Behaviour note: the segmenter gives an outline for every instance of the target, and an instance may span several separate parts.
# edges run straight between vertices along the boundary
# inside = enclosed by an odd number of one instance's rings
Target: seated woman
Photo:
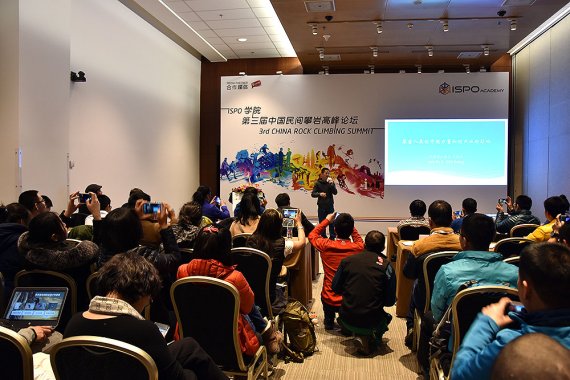
[[[245,194],[240,202],[240,211],[239,216],[236,216],[236,220],[230,225],[230,232],[232,237],[239,234],[246,233],[253,233],[257,227],[261,213],[261,207],[259,199],[257,196],[250,193]]]
[[[28,231],[21,235],[18,242],[18,248],[25,261],[25,269],[41,269],[67,273],[76,281],[78,293],[77,298],[78,306],[85,307],[88,302],[87,293],[84,284],[90,273],[90,264],[96,262],[99,257],[99,247],[91,241],[83,241],[79,243],[67,240],[67,231],[65,225],[56,213],[46,212],[38,215],[31,220],[28,226]]]
[[[221,220],[231,217],[228,209],[224,202],[220,200],[220,204],[216,203],[216,197],[212,196],[210,188],[202,185],[198,187],[196,191],[193,195],[192,200],[202,205],[202,214],[214,223]]]
[[[298,236],[296,240],[283,238],[281,234],[283,222],[283,217],[279,211],[274,209],[266,209],[261,216],[257,228],[251,237],[247,241],[246,246],[258,249],[268,254],[272,261],[272,268],[270,277],[269,292],[273,313],[276,315],[282,312],[286,304],[283,293],[276,290],[276,283],[286,256],[297,250],[302,249],[305,245],[305,237],[304,228],[302,224],[301,214],[300,209],[295,219],[295,226],[298,230]]]
[[[254,305],[254,294],[243,274],[235,269],[231,264],[231,236],[227,229],[219,229],[209,225],[201,230],[195,242],[194,253],[198,258],[180,266],[177,276],[178,279],[190,276],[207,276],[222,279],[234,285],[238,290],[240,298],[240,312],[243,318],[251,322],[256,332],[260,334],[269,354],[278,354],[283,339],[282,334],[275,329],[272,323],[263,318],[258,307]],[[250,346],[245,352],[249,354],[254,351]],[[241,330],[239,334],[245,334]]]
[[[98,293],[106,296],[97,296],[92,299],[88,310],[73,317],[65,330],[64,338],[85,335],[99,336],[119,340],[139,347],[151,356],[155,362],[161,379],[228,379],[193,338],[186,338],[168,345],[155,324],[142,318],[141,313],[151,300],[160,291],[161,282],[158,272],[152,264],[134,252],[129,252],[113,256],[99,271],[98,284]]]
[[[180,248],[193,248],[194,241],[200,230],[200,226],[202,219],[202,204],[193,201],[185,203],[179,211],[178,222],[177,224],[172,225],[172,229],[176,238],[176,242]]]
[[[553,227],[556,222],[556,219],[559,214],[563,214],[567,212],[570,205],[565,195],[558,196],[553,196],[548,198],[544,201],[545,215],[548,222],[536,228],[533,232],[526,236],[526,238],[537,242],[545,242],[549,240],[553,231]]]

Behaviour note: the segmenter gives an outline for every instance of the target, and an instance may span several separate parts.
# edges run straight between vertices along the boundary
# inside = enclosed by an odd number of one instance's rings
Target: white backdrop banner
[[[221,139],[220,176],[222,197],[226,198],[232,189],[253,182],[263,189],[271,207],[277,193],[286,192],[291,196],[293,206],[301,208],[309,216],[316,216],[316,200],[309,196],[322,167],[329,168],[340,192],[335,198],[335,210],[349,212],[360,221],[397,219],[406,215],[410,201],[419,197],[428,203],[436,199],[445,199],[459,208],[462,199],[468,196],[475,197],[486,209],[493,209],[498,197],[503,197],[506,190],[506,127],[498,146],[503,146],[504,157],[495,157],[505,172],[492,174],[499,181],[489,185],[469,186],[459,183],[452,185],[418,183],[408,186],[385,186],[385,136],[386,120],[504,120],[508,118],[508,73],[475,73],[471,74],[420,74],[247,76],[241,77],[223,77],[221,84]],[[485,156],[484,138],[478,139],[472,132],[480,127],[470,125],[470,140],[465,139],[465,143],[478,144],[475,156]],[[434,155],[433,151],[427,159],[430,164],[450,162],[464,164],[454,156]],[[390,145],[391,153],[399,147]],[[411,137],[409,143],[420,143]]]

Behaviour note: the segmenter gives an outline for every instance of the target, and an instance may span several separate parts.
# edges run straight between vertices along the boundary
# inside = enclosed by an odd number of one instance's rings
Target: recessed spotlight
[[[318,30],[316,25],[312,25],[312,33],[313,35],[317,35],[318,34]]]
[[[376,25],[376,29],[378,34],[381,34],[383,31],[382,23],[380,22],[379,21]]]
[[[510,30],[512,31],[516,31],[517,29],[517,21],[515,20],[511,20],[510,23]]]
[[[247,38],[241,37],[242,38],[237,38],[237,41],[240,42],[246,42],[247,40]]]
[[[426,46],[426,48],[428,52],[428,56],[431,57],[432,57],[434,53],[433,48],[431,45],[427,45],[429,46]]]
[[[371,51],[372,49],[372,54],[374,58],[378,57],[378,47],[370,47]]]
[[[417,73],[420,74],[422,73],[422,65],[417,65]]]
[[[443,30],[444,32],[448,32],[449,30],[449,26],[448,21],[444,21],[443,24]]]

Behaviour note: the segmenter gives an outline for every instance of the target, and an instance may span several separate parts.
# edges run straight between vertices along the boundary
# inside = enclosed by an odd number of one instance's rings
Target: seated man
[[[508,234],[514,226],[522,224],[540,224],[540,220],[532,214],[530,210],[532,206],[532,199],[525,195],[519,195],[513,205],[510,197],[506,197],[507,201],[506,205],[509,215],[505,215],[502,204],[497,204],[496,208],[497,210],[497,214],[495,222],[496,230],[499,233]]]
[[[545,215],[547,223],[536,228],[533,232],[526,236],[526,238],[537,242],[544,242],[549,240],[553,231],[553,227],[556,222],[558,215],[566,213],[570,207],[568,200],[564,194],[559,196],[553,196],[548,198],[544,201]]]
[[[485,379],[490,377],[492,367],[498,355],[509,342],[522,335],[537,332],[550,336],[567,348],[570,348],[570,248],[559,244],[544,243],[530,245],[521,252],[519,268],[518,293],[525,310],[521,312],[508,312],[510,300],[504,297],[497,303],[484,307],[469,329],[455,358],[451,374],[453,379]],[[541,366],[542,362],[536,359],[528,365]],[[535,349],[535,355],[540,351]]]
[[[455,233],[459,233],[461,229],[461,226],[465,217],[474,213],[477,211],[477,201],[472,198],[465,198],[462,203],[462,212],[461,217],[454,217],[452,224],[451,222],[451,227]]]
[[[397,226],[399,228],[406,225],[421,226],[425,226],[429,227],[429,222],[424,216],[426,212],[426,205],[424,201],[417,199],[410,203],[409,208],[410,213],[411,217],[400,221]]]
[[[322,304],[323,304],[325,330],[330,330],[334,329],[334,323],[335,313],[338,311],[342,301],[342,296],[334,293],[332,289],[332,280],[342,259],[360,252],[364,249],[364,244],[362,238],[354,226],[354,220],[350,214],[344,213],[331,213],[309,234],[308,238],[311,243],[320,253],[325,275],[321,295]],[[337,237],[333,240],[321,236],[321,233],[332,223]]]
[[[342,302],[339,312],[339,323],[343,327],[361,337],[362,348],[358,350],[364,354],[370,354],[377,345],[381,343],[382,336],[388,329],[392,316],[384,311],[384,307],[391,306],[395,303],[396,276],[393,269],[386,257],[382,253],[385,246],[385,237],[381,232],[372,230],[365,237],[365,251],[345,258],[341,261],[332,283],[332,290],[336,293],[342,295]]]
[[[464,218],[460,238],[461,247],[463,251],[455,255],[452,262],[442,266],[435,277],[433,292],[431,300],[431,310],[436,321],[440,320],[455,296],[459,287],[467,281],[475,280],[480,285],[502,285],[516,287],[518,275],[518,268],[511,264],[505,263],[501,254],[489,251],[489,246],[494,237],[495,227],[492,218],[483,214],[475,213]]]
[[[290,196],[286,193],[279,193],[275,199],[275,202],[277,206],[279,211],[283,214],[283,209],[288,208],[295,208],[290,205]],[[303,212],[301,212],[301,222],[305,232],[308,235],[315,227],[307,218]],[[297,237],[297,228],[294,228],[293,235]]]
[[[454,234],[450,226],[452,219],[452,211],[451,206],[448,202],[441,200],[435,200],[429,207],[428,213],[431,232],[429,236],[421,240],[416,241],[412,247],[411,252],[406,261],[403,272],[406,277],[415,280],[410,303],[410,308],[406,320],[408,331],[405,342],[408,347],[412,346],[414,310],[423,311],[425,304],[425,288],[423,276],[423,262],[426,256],[431,253],[441,251],[457,251],[461,249],[458,235]]]

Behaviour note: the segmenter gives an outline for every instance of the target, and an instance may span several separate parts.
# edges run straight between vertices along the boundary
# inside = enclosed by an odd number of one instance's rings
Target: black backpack
[[[286,359],[288,358],[295,362],[303,362],[305,357],[310,356],[316,351],[318,351],[315,329],[307,310],[299,301],[290,298],[283,313],[279,316],[284,326],[284,338],[283,353]]]

